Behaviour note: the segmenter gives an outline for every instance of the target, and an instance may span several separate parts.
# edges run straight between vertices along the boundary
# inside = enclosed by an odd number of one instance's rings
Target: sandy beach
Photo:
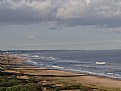
[[[45,76],[49,77],[47,76],[58,78],[70,79],[82,84],[88,86],[95,86],[99,87],[114,88],[121,88],[121,81],[116,79],[105,77],[94,76],[87,74],[89,75],[85,74],[80,74],[82,73],[78,74],[73,72],[68,72],[56,70],[42,69],[38,68],[40,69],[31,68],[31,70],[26,68],[24,69],[20,69],[22,68],[18,69],[17,70],[27,74],[30,74],[34,76],[34,75],[37,76],[43,76],[47,77]]]
[[[24,61],[26,61],[25,59],[18,57],[14,57],[14,59],[11,63],[18,65],[16,66],[11,68],[12,71],[15,72],[20,72],[24,74],[28,74],[34,76],[39,76],[50,77],[55,78],[68,79],[72,80],[78,83],[80,83],[86,86],[97,87],[112,88],[120,88],[121,90],[121,81],[117,79],[109,78],[107,77],[97,76],[86,74],[81,73],[69,72],[57,70],[42,68],[37,67],[28,65],[29,64],[25,64]],[[13,58],[13,54],[11,57]],[[5,71],[9,71],[11,70],[7,70]]]

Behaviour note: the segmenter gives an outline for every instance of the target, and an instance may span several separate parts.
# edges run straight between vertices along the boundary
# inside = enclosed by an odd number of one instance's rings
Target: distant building
[[[0,55],[2,53],[1,49],[0,51]]]
[[[1,49],[0,51],[0,55],[2,55],[4,53]]]

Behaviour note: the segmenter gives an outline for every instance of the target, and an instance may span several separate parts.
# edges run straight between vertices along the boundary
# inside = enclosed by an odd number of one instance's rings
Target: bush
[[[8,87],[7,86],[6,91],[19,91],[19,87],[17,86],[13,86],[12,87]]]
[[[14,78],[10,78],[2,77],[0,75],[0,91],[42,91],[42,87],[41,84],[37,83],[33,83],[34,79],[28,83],[25,83],[24,81],[24,83],[20,80]]]
[[[25,85],[19,85],[19,87],[20,89],[16,91],[42,91],[42,86],[40,84],[36,83],[29,83]]]
[[[1,79],[0,82],[0,87],[7,87],[14,86],[19,84],[19,81],[16,79]]]
[[[80,89],[80,86],[78,85],[68,85],[70,86],[65,86],[61,89],[64,90],[71,90]]]
[[[15,86],[9,87],[2,87],[1,86],[0,91],[43,91],[42,88],[43,87],[39,84],[31,83],[27,84],[24,85],[20,84]]]
[[[36,83],[40,81],[34,78],[30,78],[26,81],[32,83]]]
[[[80,87],[80,91],[92,91],[92,89],[88,87],[82,87],[84,86]]]
[[[0,91],[6,91],[6,87],[0,87]]]
[[[56,91],[65,90],[75,90],[80,89],[80,85],[66,85],[68,86],[60,87],[56,87],[52,89],[52,91]]]

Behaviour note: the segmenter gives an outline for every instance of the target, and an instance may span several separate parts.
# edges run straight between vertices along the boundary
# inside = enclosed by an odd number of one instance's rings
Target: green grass
[[[0,80],[0,91],[42,91],[42,87],[41,84],[32,82],[33,81],[28,81],[30,82],[26,81],[19,80],[16,78],[10,78],[2,77],[1,75]]]

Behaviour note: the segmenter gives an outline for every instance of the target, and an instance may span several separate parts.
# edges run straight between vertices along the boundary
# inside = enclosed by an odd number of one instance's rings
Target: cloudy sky
[[[121,49],[121,0],[68,0],[0,0],[0,49],[6,50],[7,49],[39,49],[46,50],[50,49],[59,50],[59,49],[64,50],[62,49],[71,50],[102,50],[117,49]]]

